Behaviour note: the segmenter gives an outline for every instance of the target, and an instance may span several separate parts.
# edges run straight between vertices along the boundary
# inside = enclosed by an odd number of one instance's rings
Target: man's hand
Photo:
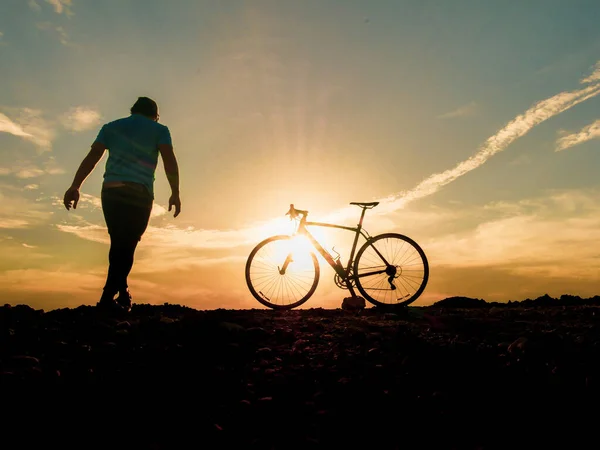
[[[80,197],[79,189],[72,187],[70,187],[65,193],[63,202],[66,209],[70,211],[71,205],[75,210]]]
[[[173,206],[174,208],[175,206],[174,217],[176,217],[180,214],[181,208],[181,201],[178,193],[173,193],[170,198],[169,200],[169,204],[168,211],[170,212]]]

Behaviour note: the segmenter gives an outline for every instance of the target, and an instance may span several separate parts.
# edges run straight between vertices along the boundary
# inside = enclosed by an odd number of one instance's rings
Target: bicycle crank
[[[334,277],[334,282],[338,288],[345,289],[345,290],[349,289],[348,285],[349,283],[352,287],[356,287],[356,281],[352,274],[350,273],[347,280],[344,280],[336,273]]]

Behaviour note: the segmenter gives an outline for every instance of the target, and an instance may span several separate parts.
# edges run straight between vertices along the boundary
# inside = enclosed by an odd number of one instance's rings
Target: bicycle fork
[[[286,258],[282,267],[280,269],[279,265],[278,268],[280,275],[285,275],[286,270],[290,262],[293,262],[293,257],[292,253],[289,253]]]

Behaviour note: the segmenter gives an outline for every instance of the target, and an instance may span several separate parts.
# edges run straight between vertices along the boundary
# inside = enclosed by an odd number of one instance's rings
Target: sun
[[[315,249],[309,239],[303,235],[299,234],[291,237],[289,244],[289,249],[293,255],[298,255],[305,254],[309,253]]]

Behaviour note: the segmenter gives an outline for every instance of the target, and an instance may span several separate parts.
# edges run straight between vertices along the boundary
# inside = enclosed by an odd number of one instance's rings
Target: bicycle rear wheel
[[[283,310],[292,309],[305,303],[313,294],[316,289],[320,275],[320,269],[316,256],[307,248],[303,242],[286,235],[281,235],[268,238],[258,244],[251,252],[246,263],[245,276],[248,288],[254,297],[262,304],[270,308]],[[281,269],[285,269],[282,274]]]
[[[429,266],[425,253],[415,241],[403,235],[395,233],[387,233],[376,236],[368,241],[359,249],[354,264],[354,275],[356,280],[357,288],[366,300],[378,306],[403,306],[413,303],[423,292],[428,281],[429,273]]]

